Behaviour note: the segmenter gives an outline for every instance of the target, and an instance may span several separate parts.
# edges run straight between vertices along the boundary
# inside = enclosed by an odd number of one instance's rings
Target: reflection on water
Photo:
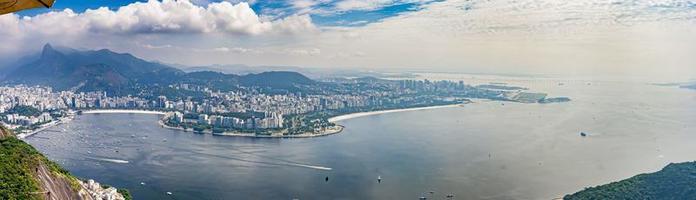
[[[632,83],[571,81],[561,84],[547,81],[521,81],[514,83],[558,96],[570,96],[574,101],[561,104],[522,104],[481,101],[467,106],[369,116],[340,122],[347,127],[342,133],[326,137],[303,139],[263,139],[220,137],[187,133],[159,128],[154,115],[118,114],[91,114],[81,116],[69,124],[51,128],[58,131],[66,128],[68,132],[45,132],[26,140],[78,176],[93,178],[105,183],[130,189],[137,199],[166,199],[169,191],[178,199],[416,199],[421,196],[440,198],[453,193],[456,199],[550,199],[591,186],[629,177],[638,173],[654,171],[671,162],[696,160],[696,126],[696,91]],[[580,137],[579,132],[586,132],[588,137]]]

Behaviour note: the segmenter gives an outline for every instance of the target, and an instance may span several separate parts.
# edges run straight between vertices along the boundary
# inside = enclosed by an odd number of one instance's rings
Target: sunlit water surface
[[[554,96],[569,96],[573,102],[554,104],[526,104],[493,102],[480,100],[467,106],[376,115],[342,121],[346,128],[342,133],[325,137],[302,139],[263,139],[224,137],[195,134],[160,128],[155,115],[121,114],[88,114],[27,139],[30,143],[78,176],[129,189],[137,199],[416,199],[421,196],[441,199],[448,194],[454,194],[456,199],[551,199],[591,186],[627,178],[636,174],[655,171],[669,163],[696,160],[696,91],[637,83],[620,82],[537,80],[517,78],[501,81],[529,87],[533,90],[547,92]],[[485,78],[466,81],[471,82],[496,82]],[[581,138],[579,132],[587,132],[589,136]]]

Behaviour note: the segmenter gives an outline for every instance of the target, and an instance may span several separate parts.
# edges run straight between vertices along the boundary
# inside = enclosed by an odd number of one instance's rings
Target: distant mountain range
[[[169,65],[184,70],[185,72],[208,71],[213,71],[231,74],[237,74],[241,75],[271,71],[291,71],[300,73],[313,79],[331,79],[343,77],[364,77],[368,76],[380,78],[414,78],[418,76],[410,72],[387,72],[373,71],[369,69],[341,68],[316,68],[306,67],[284,66],[251,66],[239,64],[227,65],[190,66],[175,64],[171,64]]]
[[[5,76],[2,82],[10,84],[46,85],[58,90],[91,91],[105,91],[120,94],[133,92],[133,88],[139,88],[157,86],[163,86],[178,83],[195,83],[221,89],[230,89],[241,86],[266,88],[276,90],[295,90],[300,86],[316,84],[316,82],[299,73],[278,71],[243,75],[226,74],[218,72],[206,71],[185,72],[181,70],[164,64],[147,61],[126,53],[117,53],[106,49],[91,51],[82,51],[66,48],[54,48],[50,44],[46,44],[40,54],[25,57],[19,63],[4,69]]]

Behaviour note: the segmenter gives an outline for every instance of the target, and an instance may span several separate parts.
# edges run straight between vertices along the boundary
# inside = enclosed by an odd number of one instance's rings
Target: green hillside
[[[670,164],[661,170],[657,172],[637,175],[628,179],[604,185],[588,188],[574,194],[566,195],[563,199],[570,200],[598,200],[602,199],[643,200],[675,200],[696,199],[696,162],[685,162],[687,163]]]
[[[52,199],[85,199],[84,196],[78,193],[82,188],[78,179],[55,163],[49,160],[34,148],[30,145],[12,136],[11,132],[0,125],[0,199],[5,200],[36,200],[47,199],[48,195]],[[127,190],[118,190],[127,199],[131,199]],[[45,191],[51,191],[54,193],[48,193]]]
[[[0,199],[42,199],[42,195],[38,194],[39,190],[39,184],[33,176],[31,169],[34,169],[43,157],[33,148],[20,140],[13,137],[8,137],[4,139],[0,139]]]

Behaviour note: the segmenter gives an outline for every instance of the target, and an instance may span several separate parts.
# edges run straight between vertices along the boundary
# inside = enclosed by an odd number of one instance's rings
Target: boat
[[[579,134],[583,137],[586,137],[588,135],[586,133],[582,132]]]

